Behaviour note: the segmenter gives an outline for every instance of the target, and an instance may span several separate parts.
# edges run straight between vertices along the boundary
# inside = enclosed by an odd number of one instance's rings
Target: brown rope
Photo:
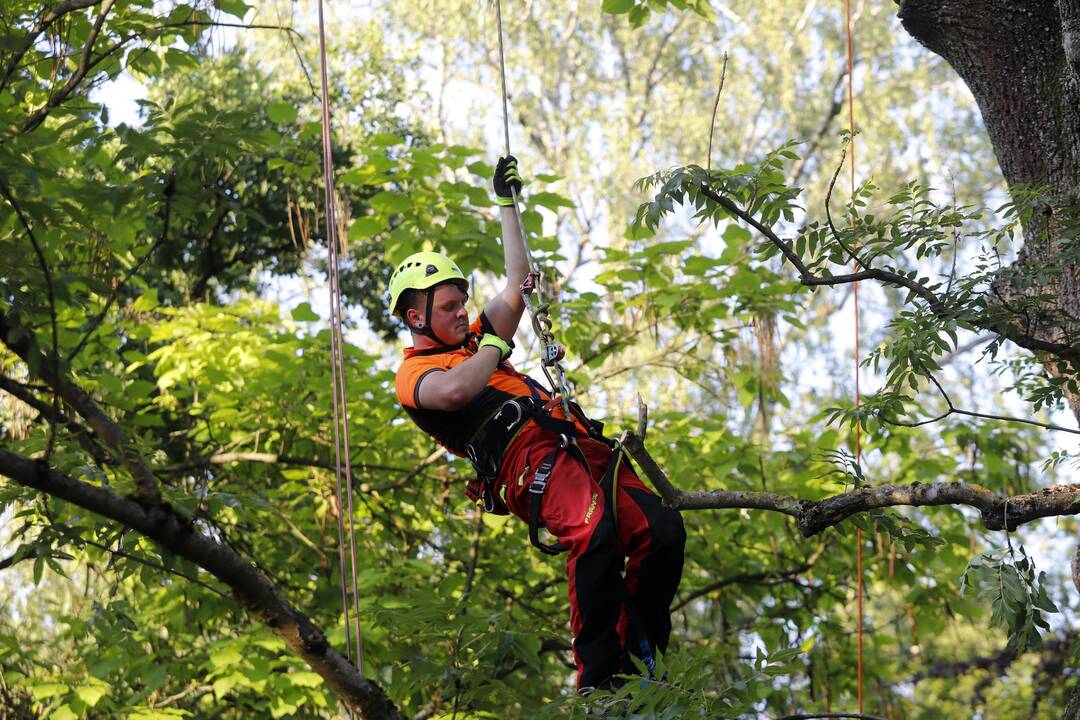
[[[337,513],[339,548],[339,567],[345,629],[346,656],[355,662],[359,673],[363,676],[362,642],[359,613],[356,609],[358,602],[358,569],[356,552],[351,462],[347,403],[339,269],[340,258],[333,170],[323,0],[318,0],[319,47],[321,79],[322,139],[326,233],[329,253],[328,272],[330,295],[331,358]],[[344,518],[347,513],[349,523],[348,546],[351,583],[351,598],[346,586],[345,550],[346,544]],[[355,638],[355,660],[352,653],[353,638]],[[350,624],[350,607],[354,610]],[[343,507],[343,485],[346,489]]]

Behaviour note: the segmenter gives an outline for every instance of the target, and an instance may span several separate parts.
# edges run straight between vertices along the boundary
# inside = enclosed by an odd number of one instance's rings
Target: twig
[[[715,121],[721,94],[725,83],[728,54],[725,50],[723,57],[723,62],[721,75],[712,113],[710,124],[706,171],[711,173],[711,163],[713,143],[713,138],[715,127]]]
[[[805,563],[798,566],[784,570],[762,572],[758,573],[742,573],[730,576],[714,582],[693,591],[672,605],[672,611],[678,610],[699,598],[731,585],[775,585],[790,581],[811,568],[810,564]]]
[[[944,366],[949,364],[959,356],[993,340],[997,335],[987,333],[978,336],[964,345],[958,347],[953,351],[942,358],[937,360],[938,366]]]
[[[841,158],[830,182],[824,205],[828,225],[835,240],[844,250],[854,262],[860,266],[865,270],[871,270],[870,266],[859,257],[854,250],[847,245],[842,239],[834,224],[831,213],[831,199],[838,176],[843,167],[846,156],[846,149],[841,151]]]
[[[295,41],[294,35],[303,38],[300,34],[291,28],[291,26],[282,26],[284,34],[291,47],[304,74],[312,96],[316,97],[320,95],[319,91],[312,80],[310,73],[302,55]],[[281,19],[280,14],[280,6],[275,3],[275,12],[278,14],[279,24]],[[290,2],[290,14],[294,13],[295,9],[295,5]],[[292,227],[291,209],[289,214],[290,228],[291,233]]]
[[[29,366],[36,369],[37,375],[58,393],[67,404],[85,420],[95,434],[111,451],[114,457],[126,467],[134,479],[140,500],[151,506],[161,505],[161,494],[152,470],[122,428],[108,416],[91,396],[70,379],[70,375],[62,371],[57,354],[42,353],[30,340],[30,331],[0,309],[0,340]]]
[[[89,430],[62,412],[58,412],[56,416],[57,422],[69,431],[80,445],[94,460],[101,467],[108,465],[108,459]],[[48,419],[53,410],[47,403],[43,402],[34,396],[30,388],[0,373],[0,388],[38,412],[40,417]]]
[[[983,419],[993,420],[1030,425],[1049,430],[1063,432],[1080,435],[1080,430],[1024,418],[971,411],[955,407],[950,398],[937,379],[931,372],[925,372],[926,377],[932,382],[947,405],[947,411],[932,418],[914,422],[907,422],[889,419],[882,415],[878,415],[887,424],[905,427],[918,427],[938,422],[952,415],[960,415]]]
[[[66,98],[70,95],[90,70],[100,62],[101,58],[92,62],[91,58],[94,45],[99,35],[107,16],[116,0],[104,0],[101,10],[90,31],[85,43],[78,67],[59,90],[49,96],[46,105],[25,119],[22,128],[22,133],[28,132],[38,126],[47,116],[51,109],[63,103]]]
[[[211,465],[220,465],[238,462],[291,465],[329,470],[335,470],[335,465],[327,461],[272,453],[246,452],[218,452],[212,454],[186,461],[172,464],[158,468],[162,472],[171,473],[182,472]],[[401,479],[392,483],[369,488],[366,492],[384,492],[405,485],[438,459],[444,456],[445,451],[440,448],[433,452],[408,471]],[[375,470],[387,472],[402,472],[406,468],[372,464],[362,464],[352,463],[354,481],[359,480],[356,470]]]
[[[177,570],[119,549],[116,549],[79,536],[75,541],[87,544],[103,550],[114,556],[129,559],[145,566],[185,579],[210,591],[224,598],[230,598],[229,594],[197,578]]]
[[[60,3],[43,15],[28,33],[21,48],[12,55],[4,71],[4,75],[0,82],[0,91],[3,91],[19,63],[25,55],[34,45],[37,39],[51,24],[65,15],[76,10],[84,9],[99,4],[103,0],[70,0]]]
[[[149,258],[164,242],[167,238],[170,226],[172,200],[175,190],[174,178],[169,178],[163,192],[165,200],[163,227],[161,234],[147,251],[129,270],[116,286],[105,305],[99,313],[92,321],[77,345],[68,357],[69,365],[83,349],[97,328],[104,319],[119,295],[120,291],[141,268]]]
[[[956,274],[959,235],[959,229],[954,225],[952,229],[953,241],[953,253],[951,267],[948,281],[945,293],[946,297],[950,297]],[[950,172],[950,179],[952,191],[953,210],[956,211],[956,193],[955,176]]]
[[[816,152],[826,134],[833,119],[839,115],[844,106],[842,93],[837,97],[838,92],[847,74],[847,69],[844,65],[835,82],[830,96],[832,100],[822,124],[813,138],[801,154],[800,158],[792,167],[785,181],[787,185],[792,186],[797,185],[811,155]]]

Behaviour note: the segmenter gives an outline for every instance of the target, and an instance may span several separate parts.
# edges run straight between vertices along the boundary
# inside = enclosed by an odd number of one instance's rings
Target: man
[[[452,260],[436,252],[415,253],[397,266],[390,281],[391,309],[408,325],[414,345],[406,350],[396,381],[398,399],[416,424],[454,454],[471,459],[479,476],[466,491],[474,500],[481,499],[489,512],[511,512],[529,523],[532,542],[549,554],[566,549],[571,621],[581,692],[615,685],[614,674],[636,672],[631,654],[650,666],[654,650],[665,651],[671,628],[669,608],[681,578],[685,533],[680,514],[663,506],[596,431],[596,426],[583,416],[566,418],[557,398],[531,378],[514,370],[507,360],[525,306],[520,289],[529,272],[527,252],[514,212],[512,192],[522,187],[513,156],[499,159],[493,182],[500,213],[507,283],[470,325],[467,307],[468,282]],[[536,536],[539,524],[560,541],[558,546],[542,546]]]

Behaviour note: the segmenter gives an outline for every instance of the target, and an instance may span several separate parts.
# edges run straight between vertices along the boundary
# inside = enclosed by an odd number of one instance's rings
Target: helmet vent
[[[427,277],[435,274],[438,272],[438,268],[433,264],[428,264],[425,272]]]

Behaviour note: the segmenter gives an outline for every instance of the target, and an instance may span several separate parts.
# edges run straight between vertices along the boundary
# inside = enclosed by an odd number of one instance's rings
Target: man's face
[[[449,283],[436,287],[432,309],[432,317],[425,320],[430,326],[439,338],[451,345],[460,343],[464,341],[469,325],[469,317],[465,304],[468,299],[468,294],[464,292],[455,284]]]

